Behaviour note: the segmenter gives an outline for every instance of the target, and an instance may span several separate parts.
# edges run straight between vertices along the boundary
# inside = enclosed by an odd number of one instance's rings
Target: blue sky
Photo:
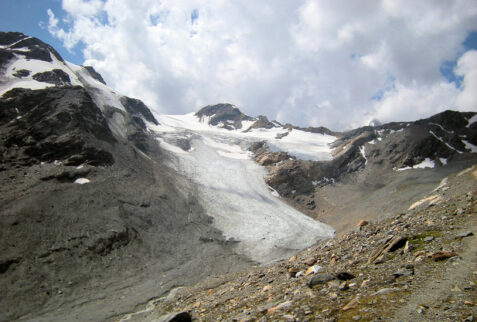
[[[19,31],[38,38],[50,44],[67,60],[79,65],[84,64],[93,66],[114,90],[142,100],[158,113],[177,114],[192,112],[203,106],[220,102],[233,103],[249,115],[265,115],[271,119],[303,126],[325,126],[337,130],[361,126],[373,119],[384,121],[405,121],[423,118],[447,109],[477,110],[477,11],[477,2],[473,0],[447,1],[423,0],[363,0],[354,2],[347,0],[274,0],[234,1],[212,0],[204,1],[152,0],[130,1],[98,0],[0,0],[0,31]]]

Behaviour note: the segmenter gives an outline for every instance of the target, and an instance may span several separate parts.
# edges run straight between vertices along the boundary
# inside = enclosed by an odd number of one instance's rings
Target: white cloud
[[[386,121],[411,121],[421,117],[427,116],[449,109],[455,109],[454,101],[459,91],[453,84],[442,81],[435,84],[429,85],[420,85],[416,83],[406,86],[400,83],[395,84],[394,88],[384,94],[382,99],[374,104],[375,109],[374,116],[380,120]]]
[[[251,115],[265,114],[270,118],[301,125],[324,125],[336,130],[360,125],[372,118],[379,118],[385,121],[425,117],[447,108],[477,109],[477,99],[470,88],[475,88],[475,54],[466,54],[460,58],[456,72],[465,78],[461,89],[443,79],[439,69],[443,62],[455,59],[463,49],[461,45],[470,30],[476,30],[477,4],[473,0],[441,1],[430,0],[397,2],[388,0],[336,1],[245,1],[203,0],[165,1],[147,0],[138,1],[118,0],[63,0],[64,13],[54,13],[59,17],[65,17],[66,21],[60,20],[50,11],[49,31],[71,49],[80,41],[84,46],[85,64],[92,64],[113,88],[127,95],[143,99],[149,106],[162,113],[182,113],[194,111],[206,104],[232,102]]]
[[[85,0],[87,1],[81,0],[62,0],[62,8],[66,11],[71,15],[76,17],[83,16],[93,16],[99,13],[103,6],[103,2],[100,0]]]
[[[455,73],[459,76],[463,77],[462,90],[458,95],[456,105],[463,109],[476,110],[477,94],[477,50],[470,50],[465,53],[458,61]]]

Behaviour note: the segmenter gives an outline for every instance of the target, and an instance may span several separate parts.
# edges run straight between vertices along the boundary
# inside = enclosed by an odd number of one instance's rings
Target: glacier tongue
[[[199,188],[198,197],[203,207],[214,220],[214,225],[221,230],[227,239],[237,241],[237,251],[260,263],[266,263],[287,257],[319,240],[333,237],[334,230],[329,226],[314,220],[299,212],[274,195],[263,179],[266,174],[266,169],[260,166],[251,159],[247,147],[254,139],[235,135],[228,131],[205,131],[189,126],[185,128],[183,123],[178,123],[176,118],[172,119],[162,116],[158,116],[161,126],[155,128],[162,146],[173,154],[173,166],[179,171],[189,177]],[[189,143],[185,147],[177,143],[185,140]]]

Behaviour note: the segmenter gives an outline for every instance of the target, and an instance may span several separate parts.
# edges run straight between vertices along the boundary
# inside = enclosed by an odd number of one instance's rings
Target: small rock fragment
[[[466,232],[461,233],[456,236],[455,239],[460,239],[466,237],[472,236],[473,234],[474,233],[470,231],[466,231]]]
[[[457,286],[459,285],[455,285],[451,290],[451,291],[456,292],[461,292],[461,289]]]
[[[415,258],[414,261],[416,263],[422,262],[424,260],[424,256],[419,256]]]
[[[328,281],[328,285],[330,288],[337,289],[339,288],[340,282],[337,280],[333,280],[329,282]]]
[[[394,273],[395,278],[396,277],[403,276],[410,276],[414,275],[414,268],[412,265],[408,265],[405,267],[400,269]]]
[[[308,286],[311,287],[318,284],[322,284],[332,280],[335,280],[336,278],[335,276],[325,273],[320,273],[322,274],[317,274],[312,277],[308,283]]]
[[[361,227],[365,226],[369,224],[369,222],[365,220],[360,220],[357,225],[357,227]]]
[[[316,263],[316,259],[314,258],[309,258],[305,260],[304,263],[305,264],[309,266],[310,266]]]
[[[306,270],[305,275],[306,276],[307,276],[311,274],[315,274],[319,272],[324,268],[318,265],[315,265],[310,267]]]
[[[431,256],[433,260],[437,262],[438,261],[442,261],[452,257],[456,256],[458,255],[454,252],[442,251],[438,251],[440,252],[433,253]]]
[[[288,308],[292,305],[292,301],[286,301],[276,306],[272,307],[267,310],[267,314],[271,315],[277,312],[278,311]]]
[[[349,284],[348,286],[347,281],[346,283],[345,281],[341,283],[338,288],[340,289],[338,290],[345,290],[349,289]]]
[[[300,270],[296,267],[290,267],[288,270],[289,276],[292,277],[296,277],[297,274]]]
[[[342,311],[345,311],[356,308],[359,303],[359,296],[357,296],[342,308]]]
[[[417,257],[425,255],[425,252],[424,251],[418,251],[413,254],[416,258]]]
[[[374,293],[373,296],[379,295],[383,295],[391,293],[400,290],[397,288],[384,288]]]

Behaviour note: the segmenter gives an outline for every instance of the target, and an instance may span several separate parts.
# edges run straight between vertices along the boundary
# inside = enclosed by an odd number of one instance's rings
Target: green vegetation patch
[[[418,234],[408,237],[408,241],[412,244],[417,245],[422,244],[426,244],[432,242],[423,240],[428,237],[432,237],[437,238],[442,236],[442,233],[438,231],[429,231],[424,233]]]

